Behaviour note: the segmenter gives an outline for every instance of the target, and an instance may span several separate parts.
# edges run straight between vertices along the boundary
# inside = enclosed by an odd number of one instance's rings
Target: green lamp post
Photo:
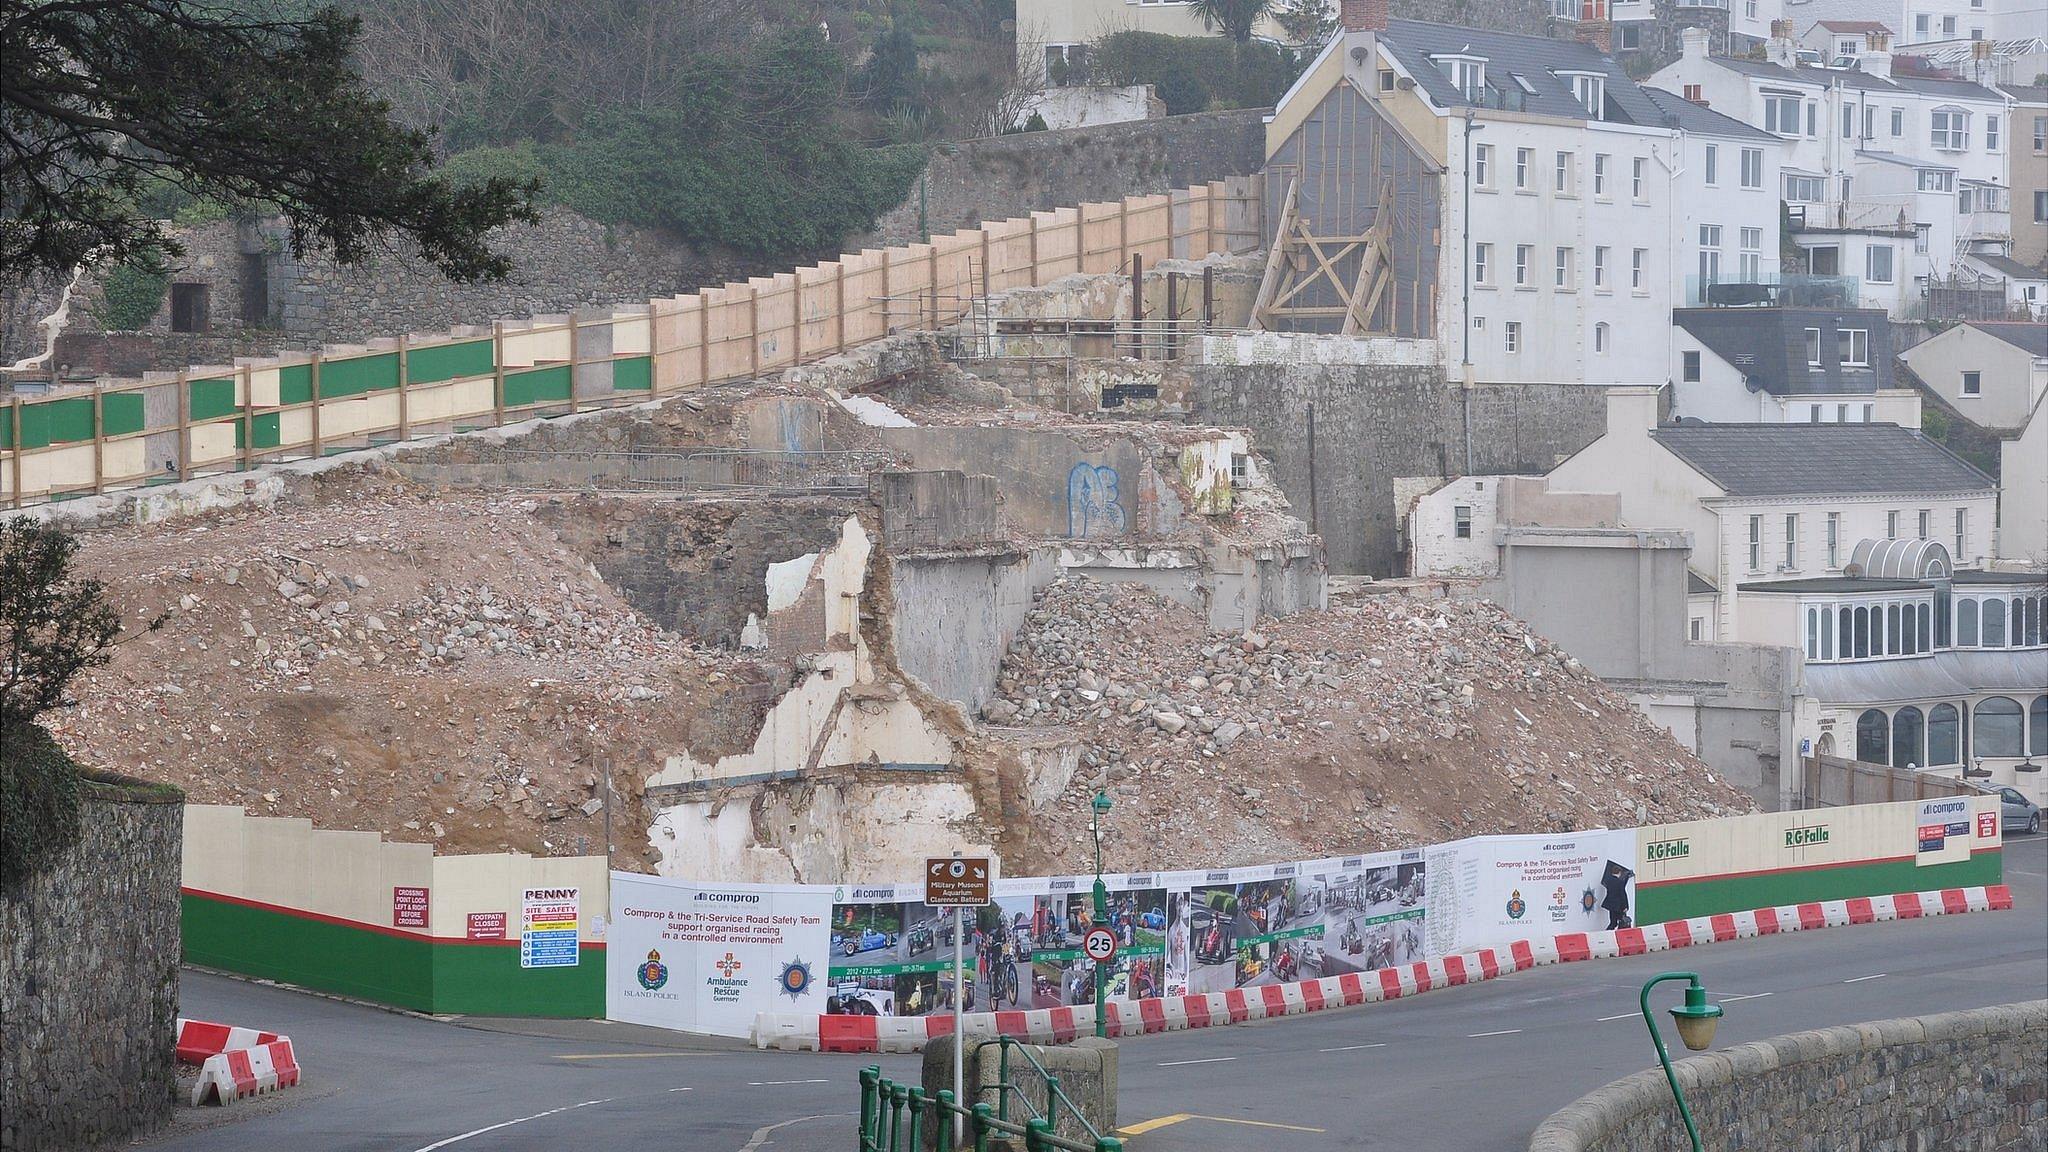
[[[1724,1014],[1721,1006],[1707,1002],[1707,993],[1698,974],[1687,972],[1670,972],[1657,975],[1641,986],[1640,1007],[1690,1139],[1693,1152],[1701,1152],[1701,1144],[1696,1125],[1672,1067],[1668,1052],[1650,1012],[1649,999],[1651,989],[1659,983],[1676,980],[1689,981],[1682,1004],[1670,1009],[1682,1041],[1690,1051],[1704,1051],[1711,1046],[1718,1020]]]
[[[1101,820],[1111,809],[1112,803],[1105,790],[1098,790],[1091,802],[1091,829],[1095,845],[1094,921],[1097,926],[1108,926],[1107,886],[1102,877],[1102,837]],[[1094,966],[1095,986],[1095,1033],[1098,1038],[1106,1038],[1106,1021],[1105,1008],[1107,981],[1107,966],[1097,962]]]

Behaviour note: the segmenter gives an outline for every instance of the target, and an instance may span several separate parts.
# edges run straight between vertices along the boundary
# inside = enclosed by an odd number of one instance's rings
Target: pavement
[[[1539,1120],[1582,1093],[1655,1063],[1636,1005],[1640,982],[1660,970],[1696,969],[1726,1011],[1716,1047],[1825,1026],[2048,997],[2048,837],[2008,839],[2004,867],[2015,897],[2012,911],[1857,926],[1710,945],[1679,952],[1554,966],[1404,1000],[1243,1026],[1137,1037],[1122,1044],[1120,1116],[1128,1147],[1146,1152],[1204,1152],[1259,1147],[1465,1152],[1520,1152]],[[878,1062],[889,1076],[915,1080],[918,1057],[762,1052],[743,1045],[600,1021],[436,1021],[201,972],[185,973],[183,1014],[289,1032],[307,1079],[272,1101],[211,1114],[205,1130],[183,1126],[146,1145],[157,1152],[289,1148],[391,1152],[550,1152],[587,1148],[686,1148],[703,1152],[845,1152],[852,1149],[858,1069]]]

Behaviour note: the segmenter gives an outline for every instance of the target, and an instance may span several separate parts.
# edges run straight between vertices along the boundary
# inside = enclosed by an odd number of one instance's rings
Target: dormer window
[[[1481,103],[1485,82],[1486,58],[1462,54],[1446,54],[1431,57],[1433,61],[1457,88],[1465,100],[1472,103]]]
[[[1575,100],[1590,118],[1598,120],[1603,117],[1605,73],[1573,70],[1560,70],[1555,74],[1571,87]]]

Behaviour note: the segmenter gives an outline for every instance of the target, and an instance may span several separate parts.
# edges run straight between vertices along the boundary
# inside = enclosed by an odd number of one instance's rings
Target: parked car
[[[2016,829],[2032,834],[2040,833],[2042,824],[2041,809],[2014,788],[2001,786],[1997,791],[2001,802],[2001,821],[2005,834],[2010,835]]]
[[[898,939],[895,935],[869,928],[861,930],[858,934],[849,934],[835,937],[834,946],[846,956],[854,956],[867,951],[893,947]]]

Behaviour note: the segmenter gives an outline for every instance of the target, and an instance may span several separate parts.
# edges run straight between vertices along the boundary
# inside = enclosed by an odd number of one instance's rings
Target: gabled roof
[[[1863,20],[1822,20],[1817,22],[1818,26],[1833,32],[1865,33],[1870,32],[1890,32],[1889,27],[1879,21]]]
[[[1673,323],[1744,375],[1746,386],[1777,396],[1869,396],[1892,385],[1891,330],[1884,310],[1777,307],[1698,307],[1673,310]],[[1837,343],[1836,331],[1844,327],[1865,329],[1870,366],[1845,370],[1829,353]],[[1806,328],[1819,328],[1823,334],[1823,364],[1815,368],[1806,361]]]
[[[1586,43],[1410,20],[1392,20],[1377,40],[1439,107],[1474,107],[1431,57],[1462,54],[1486,58],[1486,86],[1496,94],[1519,96],[1523,112],[1583,121],[1591,119],[1574,94],[1569,82],[1556,74],[1561,71],[1594,72],[1604,77],[1608,120],[1647,126],[1663,126],[1663,113],[1643,95],[1642,89],[1612,60]],[[1519,75],[1533,91],[1524,91],[1514,78]]]
[[[2036,357],[2048,357],[2048,325],[2031,322],[1998,321],[1994,322],[1971,322],[1967,325],[2023,350]]]
[[[1993,490],[1996,482],[1916,430],[1889,424],[1754,423],[1750,424],[1683,424],[1653,429],[1652,438],[1732,496],[1878,495]]]
[[[1781,138],[1675,94],[1644,85],[1641,91],[1666,117],[1666,124],[1693,134],[1781,142]]]
[[[2034,281],[2048,280],[2048,268],[2033,267],[1999,253],[1968,253],[1966,259],[1979,263],[2010,279]]]

